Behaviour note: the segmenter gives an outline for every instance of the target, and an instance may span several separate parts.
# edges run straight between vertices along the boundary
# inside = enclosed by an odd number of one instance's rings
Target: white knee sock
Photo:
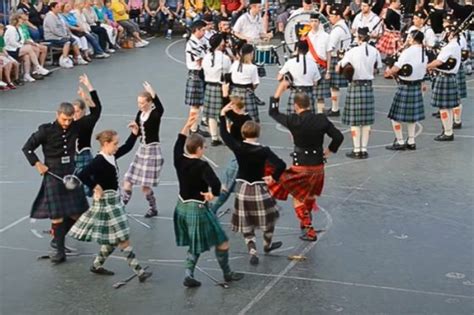
[[[191,106],[190,111],[190,112],[195,113],[197,113],[198,116],[195,122],[191,127],[191,132],[196,132],[198,128],[199,119],[200,109],[200,108],[195,106]]]
[[[454,117],[454,122],[459,124],[460,122],[461,124],[461,118],[463,105],[461,104],[459,104],[459,106],[453,109]]]
[[[214,140],[218,140],[218,132],[217,121],[213,118],[209,118],[208,121],[209,131],[211,135],[211,139]]]
[[[353,142],[354,152],[360,152],[361,148],[361,127],[356,126],[352,126],[351,129],[351,133]]]
[[[398,144],[403,145],[404,143],[402,127],[402,124],[396,121],[392,120],[392,124],[393,130],[395,134]]]
[[[340,92],[339,90],[331,89],[331,97],[332,107],[332,111],[337,112],[335,111],[339,111],[339,98]]]
[[[452,135],[453,133],[453,116],[452,109],[441,109],[440,112],[440,116],[441,120],[444,130],[444,134],[448,136]]]
[[[414,123],[408,123],[407,126],[408,134],[408,138],[407,143],[410,144],[415,144],[415,134],[416,124]]]
[[[371,126],[362,126],[361,147],[361,151],[363,152],[367,152],[367,147],[369,139]]]

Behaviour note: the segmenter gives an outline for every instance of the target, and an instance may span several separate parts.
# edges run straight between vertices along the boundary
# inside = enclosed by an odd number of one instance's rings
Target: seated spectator
[[[245,13],[245,1],[243,0],[221,0],[221,13],[223,17],[230,17],[231,19],[231,25],[234,25],[237,20],[240,16],[241,14]]]
[[[67,3],[60,4],[61,12],[60,16],[71,33],[71,35],[78,44],[82,56],[86,61],[91,62],[92,50],[89,50],[89,46],[86,34],[83,30],[79,25],[77,21],[76,15],[72,12],[72,8],[71,4]]]
[[[45,16],[43,25],[44,31],[44,39],[49,42],[51,46],[63,48],[62,54],[59,60],[59,66],[66,68],[72,68],[74,65],[73,61],[68,57],[71,50],[72,50],[75,64],[85,65],[89,64],[81,56],[78,42],[72,37],[72,34],[63,20],[59,15],[61,8],[59,3],[52,1],[49,6],[50,10]]]
[[[146,13],[145,20],[145,30],[150,34],[155,34],[159,32],[160,25],[161,21],[161,9],[160,0],[145,0],[144,5],[144,9]],[[154,25],[154,27],[151,26]]]
[[[40,65],[44,67],[47,55],[48,50],[47,46],[36,42],[32,39],[31,34],[31,26],[28,21],[28,16],[24,13],[20,13],[19,27],[18,29],[20,33],[22,41],[26,45],[31,45],[35,53],[38,57]]]
[[[182,0],[161,0],[160,3],[161,8],[160,19],[160,24],[167,24],[167,30],[165,34],[165,38],[169,40],[172,38],[172,31],[176,17],[181,15],[180,13],[183,7]],[[186,20],[189,26],[194,19],[189,20],[188,18],[194,13],[196,19],[199,19],[203,10],[203,4],[202,0],[193,0],[193,2],[197,7],[193,9],[191,4],[188,0],[188,5],[185,4]]]
[[[139,47],[139,48],[147,46],[149,43],[148,41],[144,40],[140,37],[140,33],[139,26],[129,18],[127,11],[127,5],[124,0],[112,0],[110,3],[110,8],[113,13],[114,20],[118,23],[124,28],[128,35],[133,37],[135,43],[135,47]]]
[[[29,26],[31,37],[34,41],[38,42],[42,40],[43,36],[43,31],[42,27],[43,23],[43,19],[35,6],[31,4],[30,0],[21,0],[17,7],[17,11],[21,11],[27,15],[29,23],[33,24]]]
[[[7,54],[5,50],[5,43],[3,35],[4,35],[4,25],[0,23],[0,86],[0,90],[5,90],[16,89],[16,85],[23,85],[23,83],[19,82],[19,63]],[[11,79],[13,75],[13,80]]]
[[[102,25],[99,21],[98,17],[94,10],[92,6],[92,0],[84,0],[84,6],[82,10],[82,13],[84,17],[86,22],[89,26],[92,32],[96,34],[99,38],[99,43],[101,47],[106,53],[110,54],[116,51],[111,47],[113,46],[109,41],[106,29]]]
[[[109,41],[112,45],[115,50],[121,48],[117,44],[118,39],[120,39],[123,35],[124,30],[122,26],[115,22],[113,18],[113,14],[111,10],[105,6],[103,0],[95,0],[94,10],[102,27],[106,29],[109,39]]]
[[[38,58],[31,45],[24,45],[19,31],[20,19],[20,14],[15,14],[10,17],[10,24],[6,28],[4,36],[5,44],[5,48],[10,56],[24,63],[24,74],[23,79],[27,82],[34,82],[35,78],[32,77],[31,68],[33,65],[34,74],[37,79],[41,79],[41,76],[49,74],[49,71],[40,65]]]
[[[143,13],[143,0],[128,0],[128,4],[127,6],[129,17],[130,19],[134,21],[139,25],[140,25],[140,18]]]
[[[191,26],[192,23],[201,19],[204,12],[204,0],[184,0],[185,19],[188,26]]]

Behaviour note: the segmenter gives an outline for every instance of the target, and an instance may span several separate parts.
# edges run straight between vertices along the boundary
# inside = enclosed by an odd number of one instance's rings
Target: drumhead
[[[294,44],[297,43],[300,37],[307,34],[311,30],[310,23],[310,12],[303,12],[294,16],[289,19],[285,28],[284,33],[285,42],[286,42],[290,50],[293,51],[294,49]],[[329,33],[331,29],[330,23],[327,18],[323,15],[319,13],[319,18],[323,26],[325,31]],[[297,30],[300,32],[297,35]]]

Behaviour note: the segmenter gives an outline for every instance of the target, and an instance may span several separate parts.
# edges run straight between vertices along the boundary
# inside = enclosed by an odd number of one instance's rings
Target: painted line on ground
[[[180,39],[178,40],[173,42],[168,45],[165,50],[165,53],[169,58],[178,63],[181,64],[185,65],[185,62],[181,61],[183,60],[178,59],[171,55],[170,51],[171,47],[172,47],[178,43],[179,43],[186,40],[184,39]]]
[[[28,214],[27,216],[25,216],[11,223],[3,228],[0,229],[0,233],[2,233],[10,229],[11,228],[12,228],[18,224],[29,218]]]

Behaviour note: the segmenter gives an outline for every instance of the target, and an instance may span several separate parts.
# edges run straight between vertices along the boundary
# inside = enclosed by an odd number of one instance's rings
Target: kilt
[[[342,74],[336,73],[335,69],[337,62],[338,64],[338,59],[336,56],[332,56],[330,65],[329,66],[329,72],[331,76],[330,81],[329,79],[329,84],[331,88],[343,88],[348,87],[348,82],[344,77]]]
[[[295,94],[299,92],[305,93],[309,97],[311,102],[310,107],[312,112],[315,113],[315,109],[314,105],[316,101],[316,97],[315,90],[313,86],[302,86],[298,87],[290,88],[290,92],[287,105],[287,114],[289,115],[295,113],[294,106],[294,102]]]
[[[207,203],[196,200],[189,200],[183,201],[180,196],[174,211],[173,217],[175,237],[177,246],[189,246],[189,252],[193,254],[200,254],[211,249],[211,247],[219,245],[228,240],[228,239],[217,218],[209,209]]]
[[[102,245],[116,245],[121,242],[128,240],[130,236],[130,230],[126,213],[118,192],[113,190],[105,190],[103,196],[98,200],[94,200],[90,209],[83,214],[81,216],[70,230],[68,235],[78,240],[87,242],[96,241]]]
[[[75,159],[75,167],[76,165],[75,172],[76,174],[80,173],[93,159],[92,153],[90,148],[83,148],[80,152],[76,152]],[[84,185],[84,191],[87,197],[92,197],[92,193],[93,194],[91,190],[88,186]]]
[[[388,114],[388,118],[398,122],[413,123],[420,121],[425,119],[424,106],[422,93],[421,88],[421,81],[420,83],[411,85],[403,84],[399,84],[393,100],[391,106],[390,110]]]
[[[466,75],[464,67],[462,63],[461,64],[457,73],[457,80],[459,97],[460,99],[467,98],[467,92]]]
[[[314,92],[316,95],[316,99],[324,99],[329,98],[331,97],[330,88],[330,81],[325,79],[326,72],[327,70],[323,68],[320,68],[321,78],[318,82],[316,87],[314,88]]]
[[[82,187],[78,187],[73,190],[67,190],[63,182],[46,173],[43,177],[41,188],[32,205],[30,217],[37,219],[55,219],[77,215],[81,214],[87,210],[89,206]],[[73,174],[75,165],[71,164],[54,166],[48,165],[50,171],[61,177],[68,175]]]
[[[272,230],[279,216],[276,206],[276,202],[269,192],[267,185],[263,182],[259,182],[249,183],[241,179],[237,179],[235,190],[235,200],[231,223],[233,231],[237,232],[248,233],[253,232],[256,227],[263,231]]]
[[[141,143],[129,168],[124,177],[124,180],[129,182],[135,185],[151,187],[155,187],[158,186],[161,171],[164,160],[161,153],[160,144],[156,142],[148,144]]]
[[[397,50],[397,47],[401,47],[399,42],[401,38],[400,32],[396,31],[389,31],[387,30],[378,41],[376,47],[380,52],[386,55],[390,55],[394,54]]]
[[[458,107],[460,102],[456,76],[455,74],[451,75],[446,75],[440,74],[434,78],[431,105],[441,109],[450,108]]]
[[[372,83],[360,84],[356,84],[354,80],[349,86],[345,102],[342,118],[342,123],[346,125],[355,126],[361,126],[372,125],[374,122],[375,111],[374,104],[374,99]]]
[[[218,120],[223,105],[222,100],[222,85],[213,83],[206,83],[204,95],[204,105],[203,116],[207,118],[207,119],[212,118]]]
[[[250,88],[233,86],[232,88],[231,95],[234,96],[238,96],[242,98],[245,106],[245,109],[253,120],[258,121],[259,121],[259,114],[255,97],[254,91]]]
[[[203,105],[204,95],[204,83],[197,73],[194,73],[190,71],[187,78],[185,94],[185,104],[191,106],[199,106]]]

